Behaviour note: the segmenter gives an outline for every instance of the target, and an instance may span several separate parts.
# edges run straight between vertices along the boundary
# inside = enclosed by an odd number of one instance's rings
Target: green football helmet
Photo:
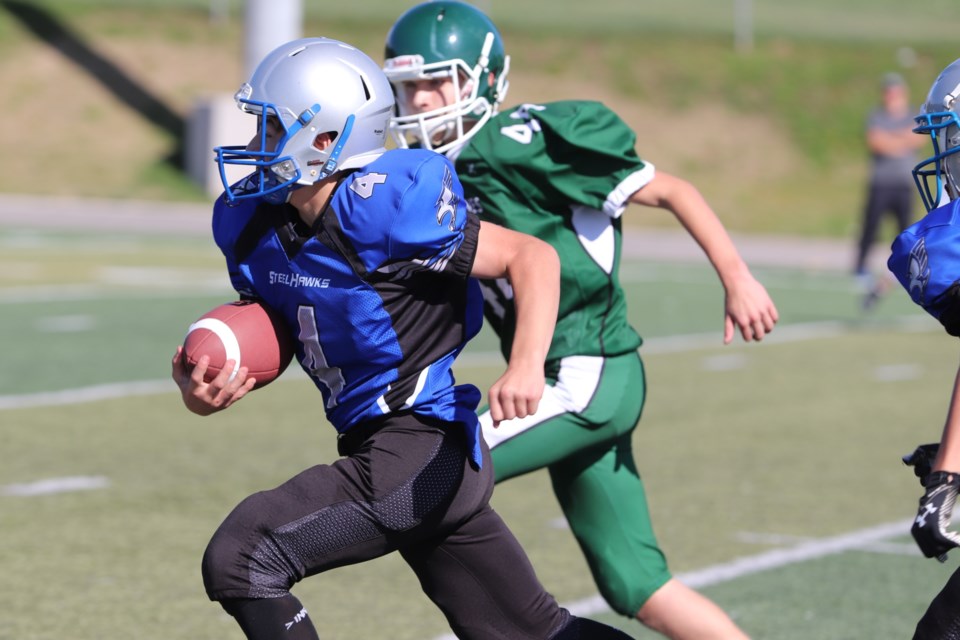
[[[508,84],[509,56],[505,55],[502,39],[495,25],[483,12],[466,3],[454,1],[435,1],[417,5],[400,16],[391,29],[386,39],[384,72],[399,96],[403,82],[428,79],[451,78],[458,101],[441,108],[418,114],[408,112],[408,105],[398,98],[398,115],[391,120],[390,132],[399,147],[407,147],[412,143],[442,153],[460,145],[476,133],[485,122],[496,113],[507,92]]]

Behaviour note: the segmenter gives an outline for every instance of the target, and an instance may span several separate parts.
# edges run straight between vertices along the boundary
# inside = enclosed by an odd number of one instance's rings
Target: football
[[[209,382],[221,372],[227,360],[235,360],[235,365],[231,378],[239,368],[244,366],[248,368],[248,376],[256,379],[255,388],[263,387],[280,376],[292,360],[294,353],[293,337],[277,313],[263,304],[255,301],[243,300],[222,304],[207,312],[189,327],[183,343],[183,362],[187,372],[191,371],[201,357],[207,354],[211,359],[205,375],[205,381]]]

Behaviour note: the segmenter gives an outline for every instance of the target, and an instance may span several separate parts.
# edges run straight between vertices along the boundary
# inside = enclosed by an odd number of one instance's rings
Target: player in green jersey
[[[572,101],[525,105],[497,113],[506,92],[509,61],[496,27],[481,11],[461,2],[439,1],[420,4],[400,16],[387,37],[385,71],[397,91],[399,112],[390,125],[398,145],[430,148],[453,158],[470,208],[482,218],[539,237],[554,246],[561,259],[561,299],[556,329],[547,360],[548,387],[534,416],[495,423],[487,413],[481,417],[498,481],[547,467],[555,494],[591,568],[599,589],[612,608],[671,638],[700,640],[747,637],[717,605],[673,578],[653,533],[642,483],[631,452],[631,437],[644,404],[645,380],[638,349],[642,340],[627,321],[625,298],[617,277],[621,254],[621,215],[630,203],[670,210],[700,245],[717,272],[726,293],[724,343],[731,343],[738,329],[745,341],[761,340],[776,324],[779,314],[765,289],[751,274],[714,212],[689,182],[656,170],[635,153],[635,134],[614,113],[598,102]],[[504,356],[509,358],[516,310],[508,281],[485,282],[486,315],[499,335]]]

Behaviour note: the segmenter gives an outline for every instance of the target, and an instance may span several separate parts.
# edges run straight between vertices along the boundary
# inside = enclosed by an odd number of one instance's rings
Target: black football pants
[[[343,457],[332,464],[312,467],[274,489],[252,495],[239,504],[216,531],[203,557],[203,576],[208,595],[232,612],[231,603],[263,599],[284,599],[297,581],[336,567],[366,561],[397,550],[419,578],[424,592],[443,612],[459,638],[543,639],[564,636],[565,630],[580,625],[540,584],[523,550],[488,502],[493,488],[492,464],[485,446],[483,469],[477,470],[469,460],[463,426],[447,424],[426,424],[423,418],[408,413],[352,432],[339,443]]]

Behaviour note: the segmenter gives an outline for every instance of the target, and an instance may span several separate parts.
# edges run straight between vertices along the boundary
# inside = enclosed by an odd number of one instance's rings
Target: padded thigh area
[[[492,488],[490,473],[481,474],[471,466],[466,452],[462,430],[403,423],[382,428],[365,441],[354,454],[329,465],[316,465],[274,489],[254,494],[240,503],[213,536],[203,559],[204,580],[210,599],[281,597],[299,579],[335,567],[372,559],[418,539],[420,534],[436,534],[484,505]]]

